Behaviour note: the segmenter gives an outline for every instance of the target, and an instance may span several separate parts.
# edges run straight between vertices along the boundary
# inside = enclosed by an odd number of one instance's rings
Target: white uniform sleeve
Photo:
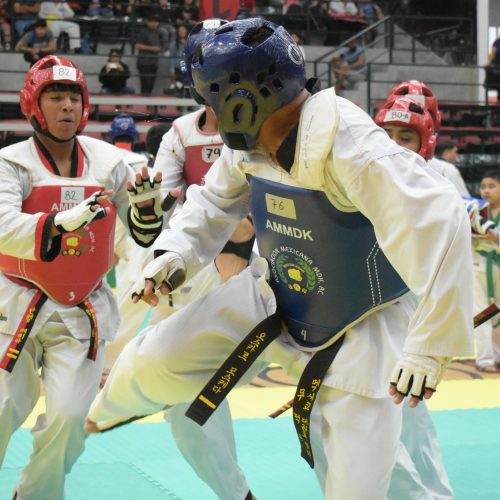
[[[472,354],[472,264],[470,223],[461,198],[455,188],[430,168],[420,156],[396,146],[381,129],[377,128],[365,114],[353,105],[339,99],[340,121],[333,152],[334,172],[330,172],[332,184],[340,183],[349,199],[373,224],[379,244],[391,263],[420,301],[418,309],[410,324],[410,331],[404,346],[405,352],[435,356],[459,356]]]
[[[430,166],[445,178],[449,180],[457,189],[461,196],[469,197],[470,194],[458,168],[454,165],[446,161],[436,158],[432,158],[429,162]]]
[[[158,150],[153,168],[153,175],[158,171],[162,173],[162,182],[161,191],[163,197],[167,196],[170,190],[184,185],[184,173],[185,151],[176,128],[173,125],[168,132],[163,137]]]
[[[188,190],[187,199],[181,211],[172,218],[170,222],[171,229],[164,230],[158,238],[154,245],[154,250],[172,250],[182,255],[187,268],[188,279],[209,262],[219,253],[243,217],[249,213],[249,187],[244,174],[233,163],[234,152],[224,147],[220,157],[206,175],[204,186],[191,185]]]
[[[30,193],[30,182],[28,172],[5,161],[0,159],[0,253],[30,260],[36,260],[36,230],[43,213],[29,214],[21,212],[23,199]]]

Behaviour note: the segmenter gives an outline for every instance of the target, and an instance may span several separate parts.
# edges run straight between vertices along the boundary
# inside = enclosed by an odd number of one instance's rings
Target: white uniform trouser
[[[425,403],[421,403],[414,409],[409,408],[408,401],[404,401],[403,409],[402,432],[395,466],[391,476],[389,490],[387,496],[388,500],[451,500],[455,498],[445,469],[442,462],[441,452],[435,427]],[[321,488],[325,493],[327,463],[322,446],[322,441],[318,435],[318,431],[321,427],[321,417],[316,407],[313,412],[311,424],[311,440],[315,462],[315,472]]]
[[[477,327],[474,331],[476,339],[476,365],[484,367],[492,366],[496,363],[500,363],[500,327],[493,327],[499,320],[499,315]],[[474,313],[476,314],[483,310],[490,305],[488,297],[486,271],[486,258],[478,255],[474,255]],[[500,266],[493,264],[493,278],[495,286],[495,297],[497,305],[500,305]]]
[[[104,357],[104,342],[99,343],[96,362],[86,359],[90,341],[75,339],[60,320],[54,315],[34,337],[29,337],[11,374],[0,368],[0,463],[2,463],[11,434],[21,426],[33,409],[40,395],[39,369],[40,369],[46,397],[46,412],[40,415],[32,431],[33,439],[33,451],[28,464],[23,470],[17,488],[18,500],[58,500],[63,498],[65,478],[84,449],[85,434],[83,430],[84,419],[98,388]],[[4,353],[12,337],[0,333],[0,352]]]
[[[435,427],[424,400],[415,408],[410,408],[405,399],[403,410],[403,421],[401,437],[400,450],[392,478],[388,498],[392,500],[399,500],[403,494],[406,500],[453,500],[454,494],[448,476],[443,464],[441,451]]]
[[[76,22],[68,21],[56,20],[50,21],[50,26],[49,28],[52,32],[55,38],[56,38],[63,32],[67,33],[69,38],[69,46],[71,50],[75,50],[81,46],[80,33],[80,26]]]
[[[184,415],[190,403],[177,404],[165,412],[165,418],[170,425],[171,432],[181,453],[199,477],[223,500],[241,500],[245,498],[249,490],[244,474],[238,465],[230,409],[228,404],[226,400],[202,428]],[[135,305],[131,300],[132,289],[121,295],[119,305],[121,324],[116,339],[106,345],[106,368],[110,369],[127,343],[134,338],[150,312],[150,306],[141,301]],[[220,283],[220,276],[213,262],[201,271],[172,296],[173,308],[163,302],[154,309],[149,324],[156,324],[162,319],[169,316],[178,309],[204,295]]]
[[[148,328],[126,346],[111,372],[106,385],[93,404],[88,416],[103,429],[137,415],[154,413],[169,405],[192,401],[209,378],[227,356],[252,328],[275,310],[274,296],[262,275],[258,280],[252,276],[253,265],[240,274],[157,325]],[[394,405],[390,397],[370,398],[329,387],[326,378],[317,401],[322,417],[322,444],[328,458],[326,494],[328,499],[384,500],[386,496],[398,449],[401,426],[401,406]],[[249,381],[270,361],[280,363],[292,377],[302,370],[303,353],[279,340],[272,343],[244,377],[243,383]]]

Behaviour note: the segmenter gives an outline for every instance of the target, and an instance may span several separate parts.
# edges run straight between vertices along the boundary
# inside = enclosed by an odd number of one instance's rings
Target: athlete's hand
[[[471,224],[471,228],[474,233],[481,235],[486,235],[490,229],[494,228],[495,225],[493,221],[488,220],[484,217],[483,217],[481,212],[487,209],[488,203],[483,200],[481,200],[474,198],[464,198],[464,202],[468,213]]]
[[[135,228],[147,231],[161,226],[163,213],[160,189],[162,177],[161,172],[157,172],[153,179],[150,178],[148,168],[143,166],[141,173],[137,173],[135,177],[135,183],[128,181],[127,184],[130,206],[130,217]]]
[[[174,252],[166,252],[153,260],[145,266],[141,275],[134,285],[132,296],[133,303],[137,303],[140,299],[153,306],[158,304],[159,298],[156,293],[159,290],[162,295],[166,295],[183,283],[186,276],[186,269],[184,261],[180,255]]]
[[[423,398],[427,399],[431,398],[447,367],[452,358],[440,357],[433,357],[421,355],[404,353],[402,357],[396,365],[392,373],[390,381],[389,394],[393,396],[393,400],[395,404],[401,403],[406,396],[411,392],[410,407],[416,407]]]
[[[67,210],[59,212],[56,215],[53,222],[55,227],[59,233],[65,233],[73,231],[80,228],[93,221],[103,218],[108,214],[108,210],[100,205],[109,197],[113,195],[113,191],[97,191],[77,205]]]

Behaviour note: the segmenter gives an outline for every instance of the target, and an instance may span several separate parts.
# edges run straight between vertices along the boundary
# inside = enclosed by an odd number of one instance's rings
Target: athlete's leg
[[[12,433],[22,425],[35,406],[40,394],[40,383],[38,371],[42,350],[40,345],[36,339],[28,338],[12,372],[0,369],[0,465],[2,464],[9,441]],[[2,357],[12,339],[11,335],[0,334],[0,352]]]
[[[99,429],[105,429],[134,417],[153,413],[175,404],[191,401],[235,347],[253,327],[275,311],[274,297],[263,275],[268,267],[255,262],[248,269],[158,324],[146,329],[128,344],[116,362],[104,387],[93,404],[89,415],[90,421],[97,422]],[[266,364],[257,362],[248,377],[255,375]]]
[[[165,412],[165,417],[170,424],[171,431],[178,448],[199,477],[208,484],[221,500],[231,500],[244,499],[250,491],[243,472],[238,465],[236,453],[232,420],[229,406],[226,399],[202,427],[184,415],[190,403],[177,404]]]
[[[46,412],[40,415],[32,432],[34,439],[34,451],[28,464],[22,472],[18,488],[19,498],[37,500],[41,498],[62,499],[64,495],[64,486],[65,478],[84,449],[85,434],[83,430],[83,423],[91,403],[97,391],[104,358],[104,342],[100,342],[96,361],[88,360],[87,355],[90,341],[73,338],[62,321],[49,321],[46,326],[38,335],[44,350],[42,361],[42,377],[46,398]]]

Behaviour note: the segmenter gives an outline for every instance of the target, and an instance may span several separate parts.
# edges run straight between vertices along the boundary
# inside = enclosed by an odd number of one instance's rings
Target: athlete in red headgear
[[[441,114],[438,108],[438,102],[436,97],[432,91],[424,82],[417,80],[407,80],[395,85],[388,95],[387,97],[387,101],[393,100],[394,98],[402,96],[407,96],[418,103],[427,110],[428,110],[432,117],[433,118],[435,131],[438,132],[441,126]]]
[[[435,136],[433,140],[435,149],[436,138],[441,125],[441,114],[438,107],[438,102],[437,98],[430,88],[423,82],[416,80],[408,80],[395,85],[389,94],[385,104],[392,102],[401,97],[406,97],[416,102],[432,116],[434,131]],[[453,164],[433,156],[433,155],[427,155],[428,163],[434,170],[447,179],[455,186],[460,194],[465,197],[471,196],[458,168]]]
[[[424,159],[428,160],[433,157],[436,143],[433,118],[425,108],[407,96],[398,98],[388,99],[375,118],[375,123],[386,130],[391,139],[395,140],[398,144],[416,152],[421,155]]]
[[[39,417],[34,438],[34,451],[17,484],[15,495],[21,499],[63,499],[65,478],[84,448],[83,420],[98,387],[104,359],[104,342],[114,337],[118,324],[117,306],[111,290],[103,279],[112,264],[115,214],[128,226],[135,240],[144,246],[151,245],[163,226],[159,188],[161,175],[151,183],[147,175],[135,177],[132,170],[123,161],[124,152],[105,142],[78,134],[83,131],[89,115],[88,91],[83,73],[69,60],[56,56],[47,56],[36,63],[28,72],[20,94],[22,111],[35,130],[33,138],[0,149],[0,306],[3,315],[0,330],[0,463],[3,459],[11,435],[25,420],[38,400],[40,368],[46,396],[46,413]],[[144,209],[151,215],[145,218]]]

